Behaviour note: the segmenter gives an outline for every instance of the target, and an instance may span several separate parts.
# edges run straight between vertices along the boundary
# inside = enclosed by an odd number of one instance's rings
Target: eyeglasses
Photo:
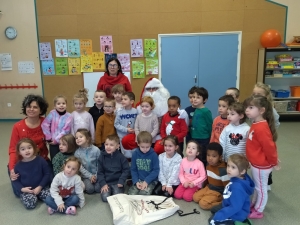
[[[104,106],[104,108],[113,108],[113,106]]]
[[[146,88],[146,91],[157,91],[158,89],[158,87],[151,87],[153,88],[149,87],[151,88]]]
[[[117,68],[118,66],[118,64],[108,64],[108,67],[113,68]]]

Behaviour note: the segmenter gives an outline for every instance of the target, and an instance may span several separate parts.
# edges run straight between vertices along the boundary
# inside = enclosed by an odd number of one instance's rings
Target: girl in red
[[[251,212],[248,218],[258,219],[263,217],[263,211],[266,205],[268,197],[267,187],[268,185],[268,176],[272,171],[274,166],[278,165],[277,148],[275,143],[277,139],[277,133],[275,127],[273,112],[273,107],[266,97],[258,95],[254,95],[245,100],[246,114],[249,119],[253,121],[246,144],[246,155],[251,165],[252,174],[255,185],[255,190],[251,205]]]

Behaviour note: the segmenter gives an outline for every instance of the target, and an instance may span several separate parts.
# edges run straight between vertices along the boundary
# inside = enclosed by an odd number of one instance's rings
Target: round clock
[[[12,40],[16,38],[17,36],[17,30],[13,27],[10,26],[5,29],[5,34],[8,39]]]

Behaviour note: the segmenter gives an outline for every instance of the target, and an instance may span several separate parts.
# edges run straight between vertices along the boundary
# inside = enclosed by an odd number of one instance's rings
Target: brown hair
[[[67,98],[65,96],[61,95],[57,95],[53,100],[55,106],[59,98],[60,100],[60,98],[64,99],[65,103],[66,102],[67,105]]]
[[[202,151],[200,150],[202,150],[201,146],[198,142],[194,140],[192,140],[188,141],[188,143],[186,145],[186,149],[189,143],[193,143],[196,144],[197,148],[197,152],[199,153],[198,156],[195,157],[197,158],[201,161],[202,160],[201,157]]]
[[[112,104],[115,108],[116,103],[114,99],[108,98],[106,98],[104,102],[105,105],[106,102],[111,103],[112,103]]]
[[[229,106],[235,102],[235,101],[232,95],[225,95],[221,97],[220,96],[219,101],[223,101],[227,103],[228,107]]]
[[[34,152],[34,154],[32,154],[36,156],[38,154],[39,150],[36,144],[32,139],[28,138],[22,138],[22,140],[21,138],[17,144],[16,148],[17,158],[18,162],[20,160],[22,160],[22,156],[20,154],[20,147],[22,143],[27,143],[31,145],[32,145]]]
[[[233,90],[235,92],[236,98],[239,98],[240,93],[239,89],[234,87],[229,87],[231,88],[227,88],[227,90]]]
[[[229,110],[234,111],[239,115],[243,115],[244,117],[240,119],[239,123],[241,124],[245,122],[247,118],[245,112],[245,108],[243,104],[238,102],[235,102],[229,106],[228,109]]]
[[[82,89],[80,89],[78,93],[75,94],[73,98],[73,102],[77,99],[82,99],[85,105],[88,101],[88,97],[87,99],[88,93],[88,89],[84,88]]]
[[[109,135],[105,138],[111,141],[113,141],[117,143],[118,144],[120,144],[120,138],[115,134],[111,134],[113,135]]]
[[[79,128],[76,132],[76,133],[80,133],[86,137],[88,145],[91,145],[92,143],[92,137],[90,131],[84,128]]]
[[[230,161],[236,165],[237,166],[240,173],[244,170],[245,170],[245,174],[250,165],[249,162],[245,156],[241,154],[233,154],[229,156],[228,161]]]
[[[135,101],[135,96],[133,92],[125,92],[121,95],[124,96],[128,96],[129,99]]]
[[[142,98],[141,103],[142,104],[144,102],[150,103],[148,104],[150,105],[152,110],[156,107],[155,106],[153,98],[149,96],[146,96]]]
[[[77,150],[77,146],[74,136],[71,134],[65,134],[67,135],[63,135],[60,139],[61,141],[66,143],[67,145],[67,153],[71,153],[75,152],[76,148]]]
[[[265,93],[265,96],[268,100],[269,101],[272,103],[273,101],[273,99],[270,87],[268,86],[270,85],[267,85],[261,82],[259,82],[255,84],[254,89],[255,87],[263,89]]]
[[[117,93],[117,92],[121,93],[121,94],[125,92],[124,86],[120,84],[117,84],[113,86],[111,90],[111,93]]]
[[[172,142],[175,146],[177,146],[176,152],[180,154],[181,153],[179,145],[179,141],[177,137],[177,136],[172,135],[168,135],[163,139],[163,143],[164,145],[166,140],[167,142],[167,140]]]
[[[146,131],[142,131],[138,134],[137,139],[137,143],[139,144],[144,143],[148,143],[152,144],[152,137],[150,133]]]
[[[81,166],[82,162],[81,164],[80,158],[79,160],[78,158],[74,156],[71,156],[67,158],[64,162],[62,168],[63,171],[68,162],[77,162],[78,166],[77,174],[79,174],[79,170]]]

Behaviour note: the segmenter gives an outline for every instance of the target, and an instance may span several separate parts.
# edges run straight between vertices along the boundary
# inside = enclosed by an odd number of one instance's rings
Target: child
[[[41,157],[37,155],[38,151],[37,145],[31,139],[27,138],[22,138],[18,143],[16,147],[17,153],[20,160],[14,168],[15,173],[20,175],[13,181],[13,185],[16,190],[16,194],[20,197],[21,201],[27,209],[33,209],[36,207],[38,199],[45,201],[46,197],[50,194],[49,189],[45,187],[49,184],[50,174],[49,167],[46,161]]]
[[[94,99],[93,97],[95,104],[94,102],[94,106],[89,109],[89,113],[90,113],[93,119],[94,123],[94,127],[96,130],[96,125],[98,120],[100,116],[104,114],[103,105],[106,98],[106,93],[102,90],[96,90],[94,94]]]
[[[226,185],[227,185],[229,181],[229,177],[227,175],[226,169],[227,165],[222,159],[223,150],[221,145],[216,142],[210,142],[207,147],[207,159],[208,165],[206,166],[208,181],[206,187],[196,192],[193,196],[193,200],[199,204],[200,208],[208,210],[215,206],[222,204],[222,194]]]
[[[54,176],[60,172],[61,172],[63,166],[66,159],[74,154],[75,151],[77,147],[75,139],[73,135],[72,134],[69,134],[62,136],[59,141],[59,148],[60,152],[56,154],[52,161]]]
[[[124,86],[120,84],[117,84],[112,87],[111,92],[113,96],[116,103],[115,110],[116,113],[122,106],[123,108],[122,99],[122,95],[123,95],[125,91]]]
[[[63,166],[63,170],[55,176],[51,184],[50,192],[52,196],[48,196],[45,201],[48,206],[48,212],[50,215],[56,212],[63,213],[71,215],[76,215],[76,205],[78,205],[82,208],[85,204],[85,199],[81,182],[81,179],[78,173],[81,166],[81,163],[79,159],[73,156],[71,156],[64,162]]]
[[[275,126],[275,121],[273,115],[273,107],[266,97],[258,95],[247,98],[244,103],[246,107],[246,114],[249,119],[253,121],[253,123],[250,128],[248,139],[246,145],[246,155],[251,165],[252,174],[255,185],[255,192],[252,201],[252,205],[253,207],[249,218],[263,218],[263,211],[266,205],[268,197],[267,189],[268,181],[268,177],[272,170],[278,163],[277,148],[275,143],[277,139],[277,132]]]
[[[206,105],[204,105],[208,98],[208,93],[206,89],[202,87],[195,89],[193,102],[196,109],[193,116],[191,128],[190,130],[192,139],[196,140],[199,144],[200,144],[202,153],[201,156],[201,160],[204,164],[205,167],[206,165],[206,148],[209,143],[212,130],[212,121],[213,123],[211,111],[204,106]]]
[[[104,151],[105,150],[104,145],[104,143],[108,135],[111,135],[116,134],[115,128],[114,126],[115,116],[114,112],[115,106],[115,101],[112,99],[105,99],[104,104],[104,114],[98,119],[96,127],[95,140],[95,142],[96,146],[100,149]]]
[[[177,199],[183,199],[188,202],[192,201],[194,193],[200,188],[202,187],[202,183],[206,180],[206,172],[203,164],[197,157],[200,153],[200,146],[196,141],[192,140],[187,143],[186,152],[186,156],[182,161],[180,165],[180,170],[179,175],[180,183],[173,196]]]
[[[85,186],[85,190],[87,194],[92,194],[95,192],[99,193],[100,191],[100,187],[98,182],[97,182],[98,160],[98,159],[100,155],[100,151],[97,147],[92,144],[92,140],[91,133],[86,129],[78,129],[75,136],[76,140],[76,143],[79,147],[75,152],[74,156],[80,159],[82,164],[80,168],[80,171],[83,182]]]
[[[84,88],[85,89],[80,89],[78,93],[74,95],[73,100],[75,111],[72,112],[72,119],[73,117],[72,123],[71,132],[74,137],[76,135],[75,134],[79,128],[84,128],[90,131],[92,139],[92,142],[94,142],[95,130],[93,119],[91,115],[86,111],[85,110],[85,106],[88,101],[87,95],[88,91],[88,90]]]
[[[227,118],[227,110],[228,108],[234,101],[233,97],[230,95],[225,95],[219,98],[218,108],[218,111],[220,115],[215,118],[212,125],[212,131],[211,135],[210,142],[215,142],[219,143],[219,139],[220,135],[225,127],[229,124],[229,120]]]
[[[239,102],[239,97],[240,93],[239,89],[238,89],[234,87],[231,87],[227,89],[225,93],[225,95],[230,95],[234,98],[235,102]]]
[[[231,123],[227,126],[225,128],[222,132],[220,138],[220,144],[222,145],[223,149],[223,159],[226,163],[228,160],[229,156],[233,154],[238,153],[245,155],[246,149],[246,144],[250,127],[249,126],[245,121],[246,121],[245,109],[242,103],[236,102],[235,101],[228,109],[228,115],[227,117],[230,122]]]
[[[160,130],[160,135],[162,139],[155,142],[154,151],[158,154],[164,153],[163,140],[167,135],[173,135],[177,137],[179,142],[179,148],[183,150],[183,144],[184,138],[187,134],[188,128],[187,130],[187,125],[184,119],[180,119],[179,116],[178,110],[180,107],[180,98],[176,96],[171,96],[168,100],[168,112],[163,116],[161,125]],[[180,152],[181,156],[183,156],[182,152]]]
[[[71,129],[72,117],[70,113],[66,112],[67,104],[67,98],[61,95],[59,95],[54,98],[54,109],[50,111],[50,112],[42,123],[41,125],[44,135],[45,133],[45,138],[49,144],[50,152],[50,157],[52,161],[54,157],[59,151],[59,141],[62,136],[71,132]]]
[[[120,193],[124,193],[124,185],[126,180],[130,174],[130,170],[128,161],[123,154],[118,151],[119,147],[120,140],[117,135],[108,135],[105,142],[105,152],[103,152],[99,158],[98,165],[98,180],[101,190],[101,198],[103,202],[107,202],[107,197]]]
[[[165,152],[159,155],[159,165],[160,169],[158,177],[159,182],[157,186],[155,188],[153,192],[156,195],[160,195],[164,196],[169,197],[173,196],[176,189],[180,183],[179,176],[179,172],[180,164],[182,160],[182,157],[177,153],[179,146],[178,138],[177,137],[172,135],[168,135],[164,140],[164,146]]]
[[[214,225],[233,225],[237,222],[243,222],[243,224],[251,224],[247,218],[250,210],[250,196],[252,195],[254,188],[254,183],[246,172],[249,166],[249,163],[245,156],[238,154],[234,154],[229,157],[228,161],[227,170],[228,177],[230,178],[230,182],[225,188],[223,195],[223,200],[221,209],[216,212],[209,220],[209,224]]]
[[[137,110],[134,108],[132,108],[132,104],[133,104],[135,100],[135,96],[133,92],[125,92],[122,96],[122,105],[123,107],[118,110],[116,116],[115,122],[114,125],[116,129],[118,135],[121,141],[121,150],[125,157],[129,159],[131,158],[132,154],[132,153],[131,149],[124,149],[122,141],[123,137],[127,135],[128,134],[134,134],[134,126],[137,115]]]
[[[150,133],[146,131],[141,131],[137,137],[138,146],[135,150],[132,155],[131,168],[131,172],[132,180],[133,184],[128,191],[128,195],[151,195],[153,190],[157,183],[157,179],[159,172],[159,163],[157,155],[151,147],[152,141],[152,137]]]
[[[193,86],[189,91],[188,94],[189,100],[191,104],[191,106],[188,106],[185,110],[188,115],[189,119],[189,123],[187,124],[188,128],[188,132],[186,138],[186,143],[190,141],[191,139],[191,135],[189,130],[191,126],[192,119],[194,114],[195,109],[196,109],[193,104],[193,100],[195,91],[198,87],[197,86]]]

